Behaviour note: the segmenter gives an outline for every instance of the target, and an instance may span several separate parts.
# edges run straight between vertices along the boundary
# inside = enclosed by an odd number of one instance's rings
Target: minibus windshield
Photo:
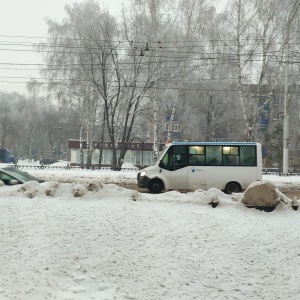
[[[159,155],[156,160],[155,159],[154,165],[159,164],[160,161],[164,155],[166,151],[169,147],[169,145],[166,145],[163,149],[159,154]]]

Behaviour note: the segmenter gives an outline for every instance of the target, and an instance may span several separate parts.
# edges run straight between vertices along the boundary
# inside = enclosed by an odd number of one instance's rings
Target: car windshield
[[[41,182],[42,180],[27,173],[11,167],[6,167],[2,169],[5,173],[15,178],[25,182],[26,181],[36,181]]]

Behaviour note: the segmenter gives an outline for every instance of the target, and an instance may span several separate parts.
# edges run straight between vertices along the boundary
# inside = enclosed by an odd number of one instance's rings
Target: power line
[[[140,41],[134,41],[132,42],[142,44],[151,43],[155,43],[159,44],[166,43],[185,43],[189,42],[196,43],[200,43],[204,41],[202,40],[182,40],[166,41],[152,40],[146,39],[148,40]],[[58,38],[52,38],[54,37],[44,36],[38,36],[16,35],[0,35],[0,37],[9,38],[16,38],[33,39],[37,39],[54,40]],[[230,38],[224,39],[220,38],[216,38],[214,39],[210,39],[207,41],[216,42],[233,42],[237,40],[234,38]],[[262,39],[258,37],[256,38],[250,38],[246,37],[248,38],[242,38],[241,41],[254,41],[252,42],[262,41]],[[80,38],[70,38],[70,40],[79,41],[89,41],[92,39]],[[297,37],[292,37],[289,39],[294,40],[299,40],[299,38]],[[284,37],[278,37],[277,40],[281,40],[284,41]],[[97,39],[97,41],[106,41],[108,40],[102,39]],[[120,39],[116,39],[112,42],[120,42]],[[123,42],[128,42],[127,40],[123,40]]]
[[[221,92],[239,92],[239,89],[230,88],[226,89],[207,88],[193,87],[178,87],[178,85],[170,87],[168,86],[161,86],[157,85],[156,88],[159,90],[183,90],[200,91]],[[38,85],[56,85],[65,86],[74,85],[78,85],[78,83],[72,83],[52,82],[39,82]],[[271,90],[264,90],[260,92],[264,94],[267,93],[284,94],[284,92]],[[0,83],[15,83],[26,84],[29,82],[18,82],[4,81],[0,80]],[[258,90],[245,90],[245,92],[250,93],[256,94]],[[300,91],[291,91],[290,94],[300,94]],[[119,88],[119,85],[110,85],[110,88]],[[141,86],[137,85],[136,88],[143,88],[146,86]],[[130,87],[121,86],[121,88],[125,89],[126,88],[132,88]],[[253,84],[248,84],[251,85],[255,85]]]
[[[56,53],[65,54],[86,54],[88,55],[97,53],[92,52],[64,51],[58,50],[57,49],[53,50],[46,50],[24,49],[1,48],[0,48],[0,51],[23,52],[47,53],[53,53],[58,54]],[[167,53],[174,54],[179,54],[212,55],[222,55],[235,56],[236,54],[237,53],[212,52],[190,51],[181,51],[167,50],[163,50],[158,53],[159,54],[163,54]],[[121,49],[117,49],[117,51],[125,51],[127,52],[121,54],[128,56],[146,56],[146,54],[145,50],[141,49],[135,49],[134,51],[139,53],[143,53],[143,55],[135,54],[131,54],[132,49],[128,48],[119,48]],[[241,56],[262,56],[265,54],[262,52],[254,52],[253,54],[243,53],[238,54]],[[277,50],[273,51],[270,51],[266,54],[270,54],[281,53],[281,50]],[[149,57],[167,57],[169,56],[158,55],[156,56],[152,55]],[[103,50],[103,49],[99,47],[100,48],[91,48],[91,50],[96,50],[100,49]],[[76,49],[79,47],[71,47],[68,49]],[[104,48],[105,51],[105,49],[110,50],[110,48]],[[89,49],[84,48],[87,50]]]
[[[0,43],[1,45],[10,46],[40,47],[39,46],[47,47],[78,48],[78,49],[90,47],[94,49],[103,48],[109,48],[109,46],[105,46],[108,41],[103,40],[98,42],[104,42],[104,44],[98,47],[94,40],[87,40],[94,45],[89,44],[85,45],[79,44],[78,45],[74,44],[67,44],[61,43],[57,44],[45,43],[18,42],[14,41],[10,42],[1,40]],[[150,48],[148,42],[140,42],[134,43],[132,48],[126,48],[128,49],[132,49],[136,47],[138,49],[147,49],[150,51],[154,49],[163,49],[168,48],[168,49],[191,48],[195,48],[193,47],[202,48],[211,48],[212,45],[207,45],[207,43],[211,41],[202,40],[203,45],[196,45],[191,41],[186,41],[184,46],[170,46],[170,43],[175,43],[171,42],[165,42],[158,44],[159,43],[151,43],[154,44],[152,48],[150,42]],[[225,47],[231,47],[236,45],[234,44],[227,44],[222,43],[222,44],[214,46]],[[245,43],[241,45],[242,47],[249,46],[257,45],[257,42],[253,43]],[[272,45],[282,45],[282,42],[273,42]],[[126,44],[127,46],[128,42],[126,41],[119,43],[119,45]],[[300,43],[292,43],[296,45],[300,44]],[[193,43],[190,46],[189,43]],[[137,46],[137,44],[140,45],[141,46]],[[155,46],[157,44],[159,46]]]
[[[0,51],[23,52],[49,53],[73,54],[95,54],[93,50],[111,50],[111,47],[107,46],[100,47],[92,46],[85,46],[63,45],[52,45],[50,46],[46,46],[47,49],[20,49],[4,48],[0,48]],[[131,52],[138,52],[142,51],[144,57],[147,52],[154,52],[160,54],[159,56],[164,56],[161,54],[187,54],[192,55],[190,54],[201,55],[217,55],[233,56],[237,55],[233,52],[227,53],[223,51],[222,52],[216,51],[218,52],[207,51],[203,52],[203,50],[193,51],[178,51],[178,48],[174,47],[170,47],[162,49],[156,52],[148,49],[148,51],[145,49],[134,49],[126,47],[118,48],[114,49],[114,51],[120,51],[122,55],[131,56],[136,56],[136,54]],[[11,46],[26,46],[28,47],[33,46],[29,44],[25,45],[21,44],[12,44],[0,42],[0,46],[8,45]],[[60,50],[60,48],[72,50],[75,49],[83,49],[90,52],[86,52],[68,51]],[[258,51],[250,55],[255,56],[263,56],[264,53]],[[271,51],[268,51],[268,55],[271,54],[280,53],[280,50],[275,50]],[[247,53],[241,53],[240,56],[251,56]],[[52,47],[54,49],[48,49]],[[204,47],[209,47],[208,45]],[[168,57],[167,55],[163,57]]]
[[[198,82],[193,82],[189,81],[186,83],[191,84],[197,84],[202,81],[213,81],[211,82],[220,81],[237,81],[239,77],[227,77],[221,78],[223,77],[213,78],[205,78],[201,77],[203,78],[198,78]],[[0,78],[9,79],[23,79],[32,80],[30,79],[39,80],[49,80],[48,78],[44,77],[37,77],[31,78],[33,77],[15,76],[0,76]],[[64,81],[68,81],[87,82],[91,82],[90,78],[85,80],[83,79],[69,78],[63,78],[60,80]],[[167,78],[163,78],[158,81],[163,81],[165,80],[169,82],[176,83],[184,83],[184,81],[180,80],[175,80],[171,79],[171,81],[169,77]],[[256,80],[259,78],[257,77],[248,77],[243,76],[249,80]],[[296,74],[295,75],[291,75],[291,77],[300,77],[298,76],[300,75]],[[280,78],[284,78],[285,76],[283,75],[281,76],[277,76]],[[118,82],[116,81],[111,81],[114,82]]]
[[[165,67],[161,64],[168,63],[178,63],[198,61],[207,61],[220,60],[225,62],[226,63],[231,63],[235,62],[239,59],[238,58],[226,57],[227,56],[219,57],[198,57],[200,58],[192,57],[169,57],[155,56],[157,57],[163,59],[161,58],[168,59],[168,58],[171,60],[160,60],[159,63],[163,67]],[[44,64],[38,63],[34,64],[24,63],[15,63],[9,62],[5,63],[0,61],[0,65],[9,65],[32,66],[45,66],[50,67],[54,66],[57,67],[57,65],[49,64]],[[91,64],[85,63],[73,63],[71,64],[60,64],[59,66],[67,67],[76,66],[102,66],[102,64],[100,63],[89,63]],[[122,61],[121,60],[120,65],[135,65],[139,64],[136,62],[132,62]],[[146,65],[151,64],[157,64],[157,61],[153,60],[154,61],[140,62],[138,63]],[[251,58],[253,59],[247,59],[248,62],[262,62],[262,60],[261,59],[257,59]],[[268,63],[269,62],[277,63],[282,62],[278,60],[268,59]],[[300,61],[292,61],[291,63],[297,64],[300,63]],[[150,58],[154,58],[156,57],[152,57]],[[176,59],[178,60],[173,60]]]
[[[169,49],[177,49],[177,47],[166,47],[158,52],[162,54],[150,57],[145,55],[146,59],[157,58],[161,59],[159,62],[163,69],[175,69],[176,65],[171,66],[170,63],[178,64],[186,62],[187,63],[192,63],[198,61],[202,61],[209,63],[212,61],[216,61],[215,66],[233,64],[237,59],[235,53],[214,52],[216,53],[210,52],[188,51],[172,51]],[[19,67],[36,66],[40,69],[4,68],[0,66],[0,69],[13,70],[41,70],[40,68],[44,68],[47,70],[67,72],[69,67],[71,71],[82,70],[82,67],[91,67],[93,65],[87,63],[81,64],[80,63],[64,64],[56,65],[58,64],[22,63],[0,62],[1,66],[21,66]],[[25,52],[40,52],[51,53],[51,50],[45,50],[13,49],[0,49],[0,51]],[[200,55],[205,57],[195,57],[173,56],[161,55],[166,53],[177,54],[194,54],[195,56]],[[250,62],[259,62],[263,61],[259,57],[262,53],[258,52],[252,55],[258,59],[253,58],[248,60]],[[62,45],[55,48],[66,47],[70,47],[67,49],[85,49],[85,46],[76,46]],[[27,44],[19,44],[12,42],[13,43],[6,43],[11,46],[25,46],[40,45],[24,42]],[[56,53],[67,54],[77,53],[84,54],[90,54],[83,52],[61,51],[56,49]],[[187,67],[190,68],[196,68],[207,67],[209,64],[193,64]],[[212,79],[209,78],[205,79],[198,79],[201,80],[209,81],[226,80],[236,80],[236,78]],[[146,67],[150,64],[157,64],[156,60],[141,63],[141,68]],[[119,48],[120,52],[132,51],[132,48]],[[4,76],[0,78],[29,79],[26,77],[10,77]],[[121,62],[122,65],[135,65],[135,62],[125,62]],[[29,83],[27,82],[0,81],[0,82],[13,83]],[[270,59],[269,62],[274,63],[279,63],[279,60]],[[273,54],[280,53],[280,51],[272,51],[269,53]],[[42,84],[59,84],[57,83],[43,82]],[[35,78],[38,80],[45,80],[45,78]],[[95,50],[100,49],[99,47],[91,48]],[[92,64],[95,66],[101,66],[101,64]],[[300,61],[294,61],[293,63],[298,64]],[[123,69],[124,71],[133,69]],[[127,54],[127,56],[132,56],[134,55]],[[134,51],[139,51],[138,49],[134,49]],[[0,47],[2,42],[4,41],[0,41]],[[214,57],[206,57],[214,55]],[[252,78],[248,77],[246,78],[250,79]],[[82,80],[81,80],[83,82],[87,82]],[[177,89],[173,87],[172,89]]]

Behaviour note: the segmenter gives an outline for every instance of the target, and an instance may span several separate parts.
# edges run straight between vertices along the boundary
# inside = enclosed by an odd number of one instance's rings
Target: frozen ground
[[[300,299],[300,214],[288,205],[281,204],[271,213],[245,208],[239,201],[241,195],[236,195],[234,199],[215,189],[182,194],[174,191],[157,195],[145,194],[119,187],[115,183],[135,183],[137,172],[81,171],[46,171],[37,170],[29,172],[50,181],[39,185],[31,184],[24,186],[0,187],[0,299],[109,299],[247,299]],[[299,177],[288,177],[264,176],[264,179],[275,181],[279,187],[299,187]],[[214,209],[208,204],[216,195],[221,203]],[[75,191],[84,194],[80,197],[74,197]],[[87,186],[94,187],[92,191],[87,190]]]

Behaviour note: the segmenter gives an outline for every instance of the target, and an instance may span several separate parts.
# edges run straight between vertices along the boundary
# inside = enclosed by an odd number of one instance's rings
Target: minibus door
[[[182,189],[188,189],[188,171],[189,167],[185,165],[177,169],[176,167],[172,170],[162,169],[162,172],[161,170],[162,175],[165,179],[167,189],[173,189]]]
[[[186,146],[182,145],[172,145],[165,154],[162,159],[160,163],[161,171],[161,175],[164,179],[165,183],[165,189],[188,189],[188,168],[187,161]]]
[[[189,184],[189,189],[193,190],[200,189],[206,189],[207,187],[207,176],[205,176],[205,171],[203,166],[189,166],[188,169],[188,177],[189,181],[188,186]]]

